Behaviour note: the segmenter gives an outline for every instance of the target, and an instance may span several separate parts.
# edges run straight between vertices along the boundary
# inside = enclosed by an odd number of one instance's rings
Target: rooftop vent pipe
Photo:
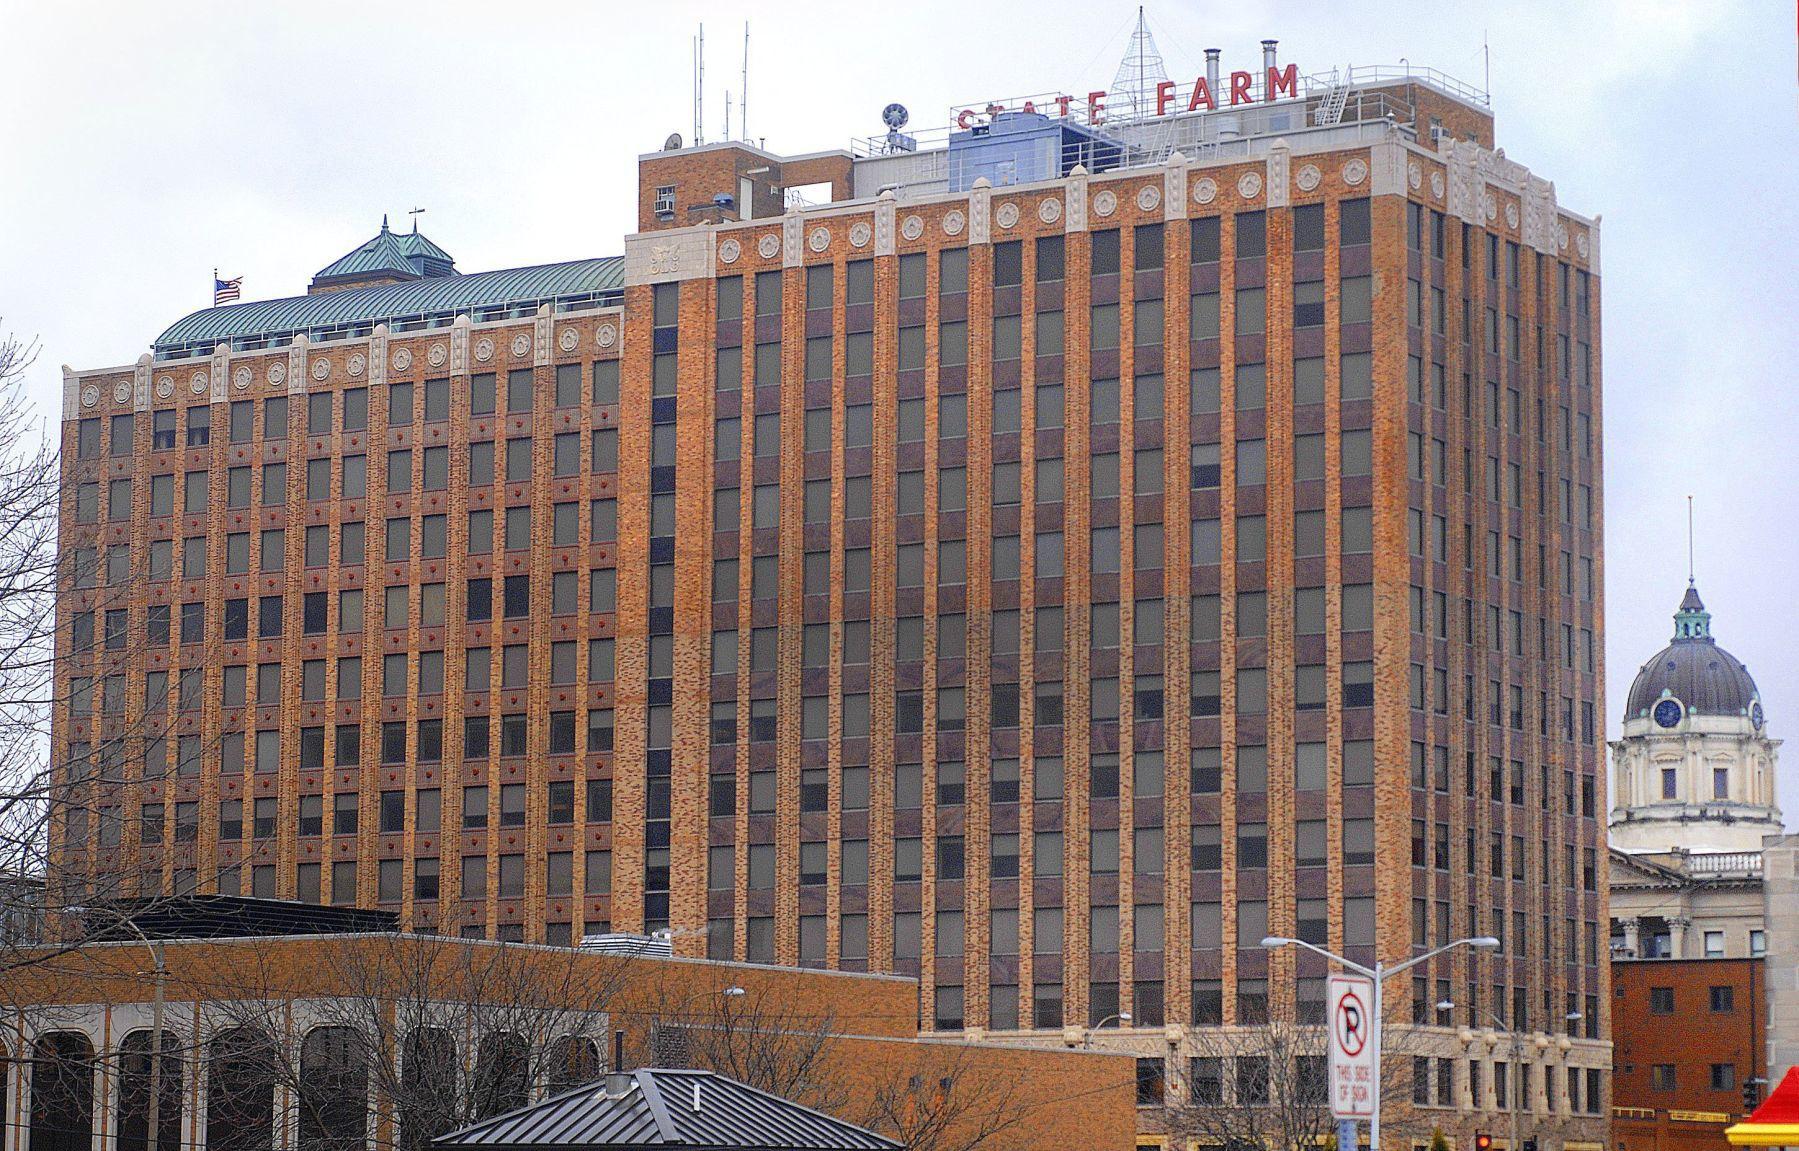
[[[1267,71],[1272,70],[1276,67],[1276,48],[1279,40],[1273,39],[1265,39],[1261,41],[1263,49],[1264,77]]]
[[[1218,95],[1218,86],[1220,78],[1220,60],[1221,50],[1217,48],[1208,48],[1204,50],[1206,61],[1206,76],[1208,89],[1213,95],[1215,100]]]

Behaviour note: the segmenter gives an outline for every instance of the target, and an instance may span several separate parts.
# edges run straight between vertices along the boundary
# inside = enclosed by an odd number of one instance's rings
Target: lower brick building
[[[1754,1109],[1746,1104],[1763,1096],[1768,1082],[1765,959],[1759,958],[1618,960],[1613,962],[1614,1140],[1620,1151],[1679,1151],[1726,1146],[1722,1130]]]
[[[1129,1149],[1136,1131],[1136,1080],[1132,1060],[1100,1051],[1014,1048],[919,1038],[915,1023],[916,985],[909,979],[578,951],[400,934],[165,941],[164,1060],[151,1071],[154,982],[142,940],[84,945],[35,963],[25,953],[0,981],[6,1012],[4,1078],[5,1148],[140,1149],[147,1145],[152,1073],[161,1083],[158,1150],[271,1146],[306,1149],[425,1148],[433,1135],[618,1071],[650,1066],[707,1066],[705,1052],[738,1057],[738,1074],[757,1074],[803,1102],[820,1103],[851,1122],[880,1122],[882,1100],[933,1085],[918,1105],[941,1120],[950,1141],[987,1133],[981,1144],[996,1151]],[[788,1036],[806,1058],[776,1054]],[[734,1039],[705,1044],[719,1029],[734,1029]],[[987,1112],[1005,1111],[1003,1127]]]

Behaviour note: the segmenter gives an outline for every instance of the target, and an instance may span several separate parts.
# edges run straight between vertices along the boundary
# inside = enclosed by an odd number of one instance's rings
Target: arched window
[[[554,1094],[596,1081],[604,1074],[599,1048],[593,1039],[570,1035],[557,1040],[550,1048],[547,1071],[548,1089]]]
[[[302,1044],[299,1092],[299,1151],[360,1151],[365,1142],[368,1118],[368,1068],[363,1042],[357,1032],[345,1027],[319,1027],[308,1034]]]
[[[274,1046],[268,1035],[256,1029],[245,1027],[220,1032],[209,1044],[207,1081],[205,1146],[211,1151],[270,1151],[273,1145],[275,1066]]]
[[[93,1132],[93,1047],[84,1034],[72,1032],[55,1032],[40,1037],[34,1047],[31,1080],[31,1105],[29,1151],[90,1151]]]
[[[159,1074],[159,1103],[157,1109],[157,1151],[176,1151],[180,1147],[181,1127],[183,1063],[180,1057],[180,1039],[176,1033],[165,1027],[161,1036],[162,1058],[159,1072],[153,1065],[151,1030],[136,1030],[124,1037],[119,1049],[119,1083],[117,1095],[117,1151],[148,1151],[149,1114],[153,1079]]]
[[[520,1036],[508,1033],[490,1033],[482,1038],[478,1048],[473,1095],[475,1114],[479,1119],[526,1106],[529,1102],[530,1063],[528,1046]]]
[[[454,1129],[458,1125],[457,1056],[455,1041],[450,1032],[440,1028],[423,1028],[412,1031],[406,1040],[402,1069],[402,1098],[400,1102],[402,1151],[425,1151],[433,1138]]]

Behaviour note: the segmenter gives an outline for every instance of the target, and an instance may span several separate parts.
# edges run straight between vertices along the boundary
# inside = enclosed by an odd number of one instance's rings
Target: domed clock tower
[[[1690,583],[1675,618],[1672,643],[1642,666],[1628,694],[1621,739],[1611,743],[1615,802],[1608,821],[1611,848],[1629,854],[1760,852],[1763,836],[1783,832],[1775,779],[1778,742],[1768,737],[1759,692],[1746,667],[1713,639],[1707,610]]]

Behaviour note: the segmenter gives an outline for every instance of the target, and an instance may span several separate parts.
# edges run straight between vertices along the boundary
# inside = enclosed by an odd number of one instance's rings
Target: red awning
[[[1799,1146],[1799,1065],[1788,1070],[1783,1079],[1748,1119],[1726,1129],[1727,1140],[1734,1146]]]

